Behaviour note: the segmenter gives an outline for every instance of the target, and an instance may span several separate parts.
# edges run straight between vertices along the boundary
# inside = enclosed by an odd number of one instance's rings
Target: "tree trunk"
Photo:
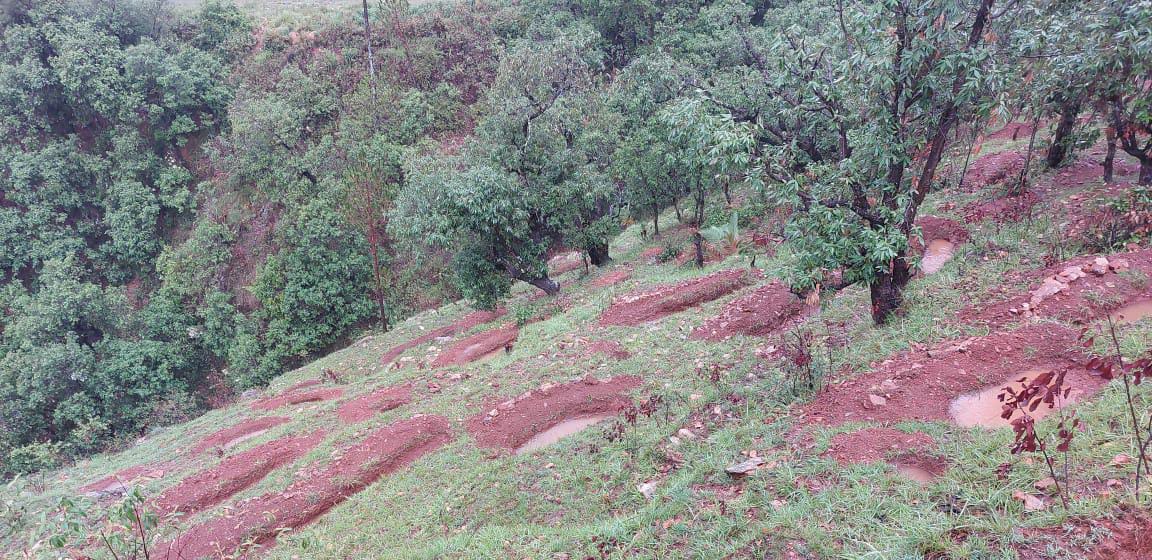
[[[1113,182],[1114,172],[1114,161],[1117,147],[1116,144],[1116,135],[1113,127],[1107,126],[1105,132],[1107,143],[1107,152],[1103,164],[1103,179],[1105,183],[1109,183]]]
[[[695,251],[695,261],[697,268],[703,269],[704,265],[703,238],[697,226],[693,239]]]
[[[1138,184],[1144,186],[1148,186],[1152,185],[1152,157],[1148,157],[1140,159],[1140,164]]]
[[[1019,196],[1024,194],[1027,190],[1028,171],[1030,170],[1032,160],[1039,121],[1038,115],[1033,121],[1031,134],[1025,160],[1020,172],[1016,186],[1008,193],[1012,196]]]
[[[609,253],[609,246],[607,242],[597,243],[587,249],[587,255],[593,265],[600,267],[608,264],[611,260]]]
[[[911,277],[911,270],[903,250],[893,261],[890,270],[879,274],[870,287],[870,295],[872,307],[872,316],[875,324],[880,325],[886,324],[903,303],[903,292]]]
[[[652,209],[653,213],[654,239],[659,238],[660,234],[659,225],[659,215],[660,213],[658,204],[654,203]]]
[[[1046,156],[1046,163],[1049,168],[1055,168],[1064,163],[1068,153],[1072,135],[1081,107],[1080,103],[1066,103],[1061,106],[1061,117],[1056,128],[1053,139]]]
[[[552,296],[557,295],[560,291],[560,285],[546,276],[541,277],[525,279],[524,281],[546,293],[548,295]]]
[[[675,209],[676,216],[679,223],[683,223],[683,218],[681,210],[679,204],[679,198],[674,196],[673,201],[673,205]]]

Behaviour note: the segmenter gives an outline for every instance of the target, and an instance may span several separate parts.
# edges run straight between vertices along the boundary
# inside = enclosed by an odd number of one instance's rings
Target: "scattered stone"
[[[730,466],[725,469],[727,473],[734,476],[745,476],[761,468],[766,462],[762,457],[752,457],[744,461]]]
[[[874,406],[884,406],[887,404],[887,400],[885,397],[873,394],[869,394],[868,397],[869,402]]]
[[[686,428],[682,428],[677,432],[677,436],[684,440],[693,440],[697,438],[696,434]]]
[[[1110,463],[1110,466],[1124,466],[1132,463],[1132,457],[1126,454],[1119,454],[1114,457]]]
[[[650,482],[645,482],[637,486],[637,490],[647,499],[652,499],[654,493],[657,485],[654,481],[648,481]]]
[[[1109,261],[1103,257],[1096,258],[1091,266],[1090,271],[1097,276],[1102,276],[1109,271]]]
[[[1083,269],[1077,266],[1069,266],[1062,271],[1057,275],[1058,279],[1063,280],[1065,284],[1087,276]]]
[[[488,412],[488,416],[491,417],[496,417],[500,414],[498,410],[496,409],[492,409],[492,410]]]
[[[1126,271],[1130,268],[1130,262],[1124,259],[1116,259],[1110,263],[1110,267],[1112,271],[1118,273]]]
[[[1042,498],[1021,491],[1017,491],[1013,494],[1013,498],[1022,502],[1026,512],[1031,512],[1044,510],[1047,506],[1047,505]]]

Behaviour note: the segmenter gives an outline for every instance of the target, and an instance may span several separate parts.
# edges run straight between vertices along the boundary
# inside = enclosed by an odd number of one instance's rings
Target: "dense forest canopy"
[[[579,250],[592,266],[610,262],[609,240],[628,220],[653,221],[669,207],[694,231],[695,263],[704,265],[705,228],[729,224],[732,184],[752,188],[761,216],[740,215],[740,223],[773,217],[795,257],[787,277],[797,294],[868,285],[874,320],[881,325],[899,310],[914,263],[910,253],[921,203],[940,183],[938,169],[946,151],[992,123],[1013,118],[1054,123],[1054,140],[1040,163],[1062,166],[1095,135],[1140,161],[1140,184],[1152,185],[1152,7],[1146,2],[943,0],[822,1],[534,0],[409,6],[406,1],[368,2],[337,20],[271,26],[220,0],[181,12],[151,0],[6,1],[0,19],[0,357],[0,472],[30,471],[97,450],[207,409],[369,329],[385,329],[408,314],[463,297],[479,308],[495,308],[518,281],[553,295],[564,289],[549,274],[548,259],[564,250]]]

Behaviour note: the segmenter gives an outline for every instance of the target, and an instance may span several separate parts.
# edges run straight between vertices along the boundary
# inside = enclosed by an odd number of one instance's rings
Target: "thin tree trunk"
[[[1030,168],[1033,155],[1039,120],[1038,114],[1034,119],[1032,125],[1032,129],[1024,163],[1020,172],[1016,186],[1012,189],[1011,196],[1019,196],[1024,194],[1027,190],[1027,175]]]
[[[652,209],[653,213],[654,239],[659,238],[660,234],[659,227],[659,216],[660,212],[659,207],[657,203],[653,202]]]
[[[1115,130],[1112,126],[1107,126],[1105,132],[1107,143],[1107,152],[1103,164],[1103,179],[1105,183],[1112,183],[1114,176],[1114,163],[1117,146],[1117,140]]]
[[[365,42],[369,67],[370,87],[373,97],[375,103],[377,100],[376,75],[372,42],[372,37],[370,21],[367,0],[362,0],[362,13],[365,32]]]
[[[677,218],[678,222],[682,224],[684,221],[680,207],[679,202],[679,197],[673,197],[673,204]]]
[[[1139,185],[1146,186],[1152,185],[1152,157],[1140,159],[1140,165],[1138,183]]]
[[[704,265],[703,238],[701,231],[702,224],[704,216],[704,208],[706,201],[706,194],[703,190],[698,178],[694,196],[695,200],[694,217],[694,231],[695,261],[698,268],[702,269]]]

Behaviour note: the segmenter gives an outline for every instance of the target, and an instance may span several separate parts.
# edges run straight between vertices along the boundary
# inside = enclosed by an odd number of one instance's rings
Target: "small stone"
[[[645,482],[637,486],[637,490],[647,499],[651,499],[657,486],[655,482],[648,481],[650,482]]]
[[[1025,511],[1029,512],[1038,511],[1045,509],[1047,505],[1042,498],[1020,491],[1016,491],[1013,495],[1013,498],[1022,502],[1024,506]]]
[[[1109,479],[1106,481],[1106,485],[1110,488],[1117,489],[1123,487],[1123,482],[1117,479]]]
[[[489,417],[496,417],[500,414],[498,410],[496,409],[492,409],[488,414]]]
[[[676,446],[680,445],[682,440],[679,437],[675,436],[670,436],[669,439],[670,443],[674,446]]]
[[[873,394],[869,394],[868,397],[870,403],[874,406],[885,406],[887,403],[887,399],[881,396]]]
[[[897,383],[891,379],[886,379],[881,383],[880,388],[885,391],[892,391],[897,389],[898,387]]]
[[[1109,271],[1109,261],[1103,257],[1096,258],[1091,266],[1090,271],[1097,276],[1102,276]]]
[[[695,433],[685,428],[681,428],[676,435],[684,440],[692,440],[697,438]]]
[[[1111,262],[1110,265],[1111,270],[1117,273],[1127,271],[1130,267],[1130,262],[1124,259],[1116,259]]]
[[[1111,466],[1124,466],[1132,463],[1132,457],[1126,454],[1119,454],[1114,457],[1110,463]]]
[[[743,476],[755,471],[762,467],[765,463],[765,459],[758,457],[753,457],[741,462],[730,466],[725,469],[727,473],[734,476]]]

